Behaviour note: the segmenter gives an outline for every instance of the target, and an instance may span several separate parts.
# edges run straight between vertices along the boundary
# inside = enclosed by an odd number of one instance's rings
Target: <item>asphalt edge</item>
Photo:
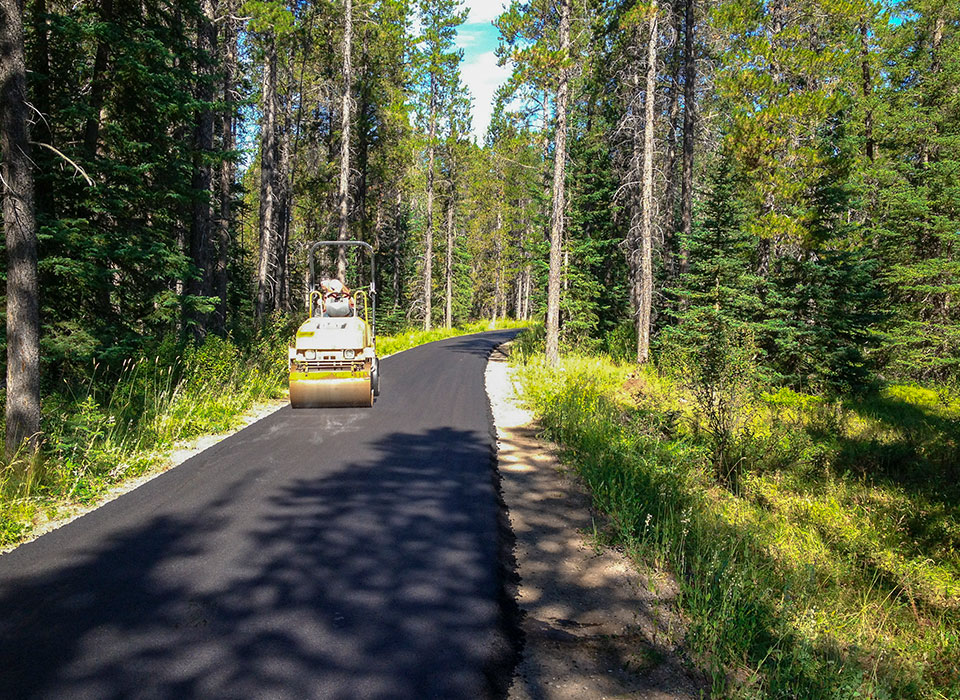
[[[489,696],[495,698],[507,698],[517,668],[522,658],[525,642],[522,626],[523,613],[517,600],[520,580],[515,552],[516,538],[510,522],[509,509],[503,496],[496,426],[489,394],[486,389],[486,369],[494,353],[500,352],[514,340],[515,338],[492,347],[484,367],[484,390],[488,420],[491,482],[495,491],[498,508],[497,512],[498,586],[497,600],[500,613],[496,643],[505,646],[492,656],[492,661],[484,670]]]

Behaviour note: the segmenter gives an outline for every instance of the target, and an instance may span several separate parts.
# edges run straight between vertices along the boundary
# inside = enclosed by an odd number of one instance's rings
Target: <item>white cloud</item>
[[[497,0],[466,0],[463,5],[471,10],[465,24],[488,24],[499,16],[504,10],[504,4]]]
[[[490,123],[492,117],[493,99],[496,91],[509,77],[512,70],[510,66],[498,66],[496,57],[493,51],[489,51],[467,56],[461,66],[461,77],[465,85],[469,88],[474,99],[473,120],[473,134],[479,138],[483,137]]]

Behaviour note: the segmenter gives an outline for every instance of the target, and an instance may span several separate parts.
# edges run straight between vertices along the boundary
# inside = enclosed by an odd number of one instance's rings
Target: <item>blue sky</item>
[[[510,68],[497,66],[494,51],[498,42],[498,30],[490,23],[503,11],[501,0],[465,0],[463,6],[471,10],[465,23],[459,27],[457,44],[464,52],[464,59],[461,68],[461,77],[473,96],[473,133],[478,140],[482,139],[490,122],[493,96],[496,90],[510,76]]]

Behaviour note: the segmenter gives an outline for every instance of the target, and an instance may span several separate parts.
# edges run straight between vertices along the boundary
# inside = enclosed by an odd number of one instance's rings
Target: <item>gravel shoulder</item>
[[[531,415],[514,398],[512,371],[507,362],[508,344],[495,351],[486,369],[486,384],[496,425],[501,489],[516,540],[515,553],[519,581],[517,601],[520,608],[524,649],[509,690],[511,700],[572,700],[576,698],[701,698],[709,694],[705,678],[687,664],[675,640],[683,638],[683,621],[674,610],[675,583],[667,577],[638,571],[625,554],[600,544],[594,534],[604,530],[603,517],[592,510],[590,497],[574,475],[565,470],[556,455],[556,446],[538,439],[539,429]]]

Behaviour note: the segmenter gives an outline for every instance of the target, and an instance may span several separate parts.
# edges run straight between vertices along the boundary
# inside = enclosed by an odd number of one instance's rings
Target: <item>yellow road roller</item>
[[[370,407],[379,393],[379,363],[376,354],[375,335],[376,294],[374,249],[368,244],[360,241],[321,241],[314,244],[309,251],[309,274],[307,306],[309,317],[299,328],[289,350],[289,395],[292,408],[349,407]],[[315,256],[321,248],[358,248],[369,254],[370,283],[366,290],[359,288],[352,291],[337,279],[317,280]]]

